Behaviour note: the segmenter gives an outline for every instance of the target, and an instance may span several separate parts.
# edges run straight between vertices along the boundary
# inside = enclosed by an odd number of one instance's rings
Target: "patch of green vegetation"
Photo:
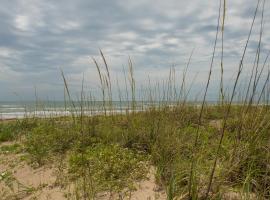
[[[15,124],[11,124],[9,123],[7,124],[0,124],[0,142],[11,141],[9,140],[14,140],[17,132],[20,129],[17,129]]]
[[[178,197],[188,192],[188,184],[190,180],[190,168],[193,155],[196,159],[196,165],[192,178],[193,183],[192,190],[193,199],[199,198],[207,185],[210,171],[213,165],[221,134],[219,129],[211,125],[210,121],[222,117],[224,110],[219,106],[208,106],[200,125],[198,127],[198,108],[187,106],[170,109],[166,107],[158,109],[154,108],[144,112],[133,113],[126,115],[103,116],[87,117],[39,119],[35,123],[25,122],[15,128],[16,132],[24,133],[24,149],[29,155],[23,159],[28,159],[39,166],[55,159],[60,160],[68,159],[67,167],[70,173],[59,175],[69,177],[75,184],[75,189],[79,199],[83,194],[93,198],[100,192],[106,191],[117,192],[134,189],[132,183],[144,178],[149,165],[153,165],[156,170],[156,178],[157,184],[164,188],[170,198]],[[222,144],[218,153],[219,161],[216,167],[214,183],[212,189],[213,196],[222,196],[225,188],[236,188],[239,192],[247,191],[266,197],[269,192],[269,162],[270,158],[269,133],[269,126],[267,122],[270,118],[269,111],[259,108],[256,116],[253,109],[242,118],[238,117],[242,112],[243,108],[235,107],[231,107],[233,111],[228,119]],[[18,152],[22,149],[20,145],[13,145],[9,146],[2,146],[0,151]],[[198,132],[198,143],[193,153],[197,130]],[[62,173],[66,170],[60,169]],[[215,114],[206,114],[210,112]]]
[[[9,153],[18,153],[22,151],[22,146],[20,144],[16,143],[17,144],[8,145],[4,145],[0,147],[0,153],[8,154]]]
[[[70,166],[69,171],[72,175],[75,180],[84,180],[84,183],[82,183],[82,188],[86,187],[89,188],[88,193],[92,195],[103,191],[120,192],[125,189],[132,190],[134,189],[134,183],[145,178],[148,171],[147,157],[142,154],[126,148],[124,148],[118,145],[110,145],[98,144],[88,148],[83,152],[74,151],[71,155],[69,160]]]
[[[37,119],[31,119],[25,118],[25,119],[13,121],[5,123],[0,123],[0,142],[11,141],[17,139],[21,136],[25,134],[33,128],[37,126],[38,126]]]
[[[77,140],[78,132],[76,127],[71,127],[71,124],[57,124],[52,120],[47,121],[45,120],[42,122],[38,126],[32,129],[26,136],[26,150],[29,154],[31,160],[39,165],[44,164],[49,159],[56,154],[60,155],[65,153],[74,143],[78,142]]]

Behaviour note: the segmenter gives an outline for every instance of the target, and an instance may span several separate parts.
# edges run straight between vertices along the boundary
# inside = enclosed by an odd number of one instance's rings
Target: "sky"
[[[103,51],[110,69],[113,83],[118,79],[122,90],[124,87],[123,68],[128,69],[128,58],[132,58],[136,85],[148,85],[149,79],[153,82],[164,80],[168,77],[170,68],[174,66],[180,84],[181,75],[188,61],[190,54],[194,50],[187,75],[187,84],[195,80],[193,88],[193,96],[205,87],[212,54],[218,17],[219,1],[183,0],[81,0],[1,0],[0,19],[0,101],[15,100],[21,99],[30,100],[35,98],[35,92],[41,98],[46,99],[59,100],[63,99],[63,82],[60,69],[62,69],[67,79],[71,91],[75,96],[80,90],[83,77],[85,82],[85,90],[98,94],[100,90],[98,73],[91,58],[95,58],[101,65],[103,70],[99,49]],[[224,84],[230,85],[232,78],[235,74],[242,54],[257,3],[255,0],[227,0],[224,36]],[[259,37],[261,10],[260,8],[247,52],[243,77],[249,74],[257,47],[257,42]],[[261,63],[266,56],[270,49],[270,3],[266,1],[264,17],[264,29],[261,48]],[[219,85],[220,75],[220,34],[217,46],[217,52],[213,68],[209,96],[215,97],[214,89]]]

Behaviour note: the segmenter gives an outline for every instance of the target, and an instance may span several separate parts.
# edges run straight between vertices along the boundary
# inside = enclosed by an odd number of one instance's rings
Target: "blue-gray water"
[[[35,117],[54,116],[60,116],[69,115],[72,113],[80,113],[81,107],[80,102],[68,103],[61,101],[46,101],[42,102],[30,101],[21,102],[7,101],[2,101],[0,104],[0,119],[9,119],[29,117],[37,116]],[[93,115],[100,114],[104,113],[104,107],[103,102],[99,101],[93,102],[84,102],[83,107],[84,113],[88,115]],[[125,112],[132,108],[132,102],[126,101],[118,102],[120,101],[113,101],[112,104],[106,103],[105,108],[108,112],[112,108],[114,112],[120,113],[121,112]],[[157,105],[157,103],[144,102],[144,103],[140,102],[136,102],[136,106],[135,108],[137,111],[142,110],[148,107],[153,104]]]
[[[71,113],[76,114],[80,114],[81,106],[81,102],[73,102],[73,103],[61,101],[26,101],[22,102],[16,101],[0,101],[0,119],[17,119],[27,117],[41,117],[60,116],[71,115]],[[106,102],[105,105],[105,109],[107,113],[113,112],[116,113],[125,113],[133,108],[137,111],[142,111],[152,106],[156,107],[157,106],[162,105],[171,106],[176,105],[176,102],[146,102],[136,101],[134,106],[131,101],[113,101],[112,103]],[[89,115],[105,114],[104,108],[104,105],[102,101],[93,101],[91,102],[83,102],[83,110],[84,114]],[[201,102],[189,102],[189,104],[197,105],[201,105]],[[208,104],[215,104],[218,102],[210,101],[209,100]]]

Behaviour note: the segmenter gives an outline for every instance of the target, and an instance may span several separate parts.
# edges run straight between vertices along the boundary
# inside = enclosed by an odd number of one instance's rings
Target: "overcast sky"
[[[218,14],[219,0],[98,0],[1,0],[0,19],[0,100],[34,99],[35,86],[41,98],[62,99],[63,95],[63,82],[61,78],[60,68],[62,68],[68,80],[71,90],[75,93],[80,90],[81,81],[84,73],[86,88],[93,91],[98,90],[99,81],[96,69],[90,58],[95,57],[100,63],[99,48],[103,51],[110,67],[113,79],[118,78],[121,85],[123,81],[122,67],[127,67],[128,55],[133,60],[135,77],[138,85],[147,83],[149,75],[151,80],[163,79],[168,76],[170,66],[175,65],[176,72],[180,75],[186,64],[191,51],[195,48],[188,74],[188,81],[192,80],[196,73],[198,73],[194,87],[194,91],[205,85],[207,72],[209,67],[214,41]],[[237,68],[245,43],[256,5],[256,0],[227,0],[227,9],[225,25],[225,51],[224,58],[225,80],[227,85]],[[270,28],[269,24],[270,16],[270,3],[266,1],[265,14],[264,34],[262,40],[262,58],[264,58],[270,49]],[[245,64],[247,74],[251,66],[257,46],[260,20],[260,11],[249,47]],[[213,87],[218,86],[220,69],[219,59],[220,47],[218,51],[211,82]]]

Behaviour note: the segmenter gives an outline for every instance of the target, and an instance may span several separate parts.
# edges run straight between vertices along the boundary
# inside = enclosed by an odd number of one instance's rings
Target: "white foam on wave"
[[[4,120],[9,119],[20,119],[30,117],[36,117],[40,118],[47,117],[54,117],[69,116],[73,114],[78,115],[78,116],[82,114],[81,113],[80,111],[73,112],[69,111],[35,111],[31,112],[15,112],[9,113],[11,112],[6,112],[0,113],[0,119]],[[92,111],[83,111],[83,114],[87,116],[102,115],[104,115],[106,111],[102,110],[94,110]],[[124,109],[120,110],[116,110],[109,111],[108,109],[106,113],[109,114],[123,114],[127,112],[132,112],[132,110],[128,110]],[[136,110],[136,112],[142,111],[144,110]]]
[[[0,110],[25,110],[25,108],[23,107],[2,107],[4,108],[0,108]]]

